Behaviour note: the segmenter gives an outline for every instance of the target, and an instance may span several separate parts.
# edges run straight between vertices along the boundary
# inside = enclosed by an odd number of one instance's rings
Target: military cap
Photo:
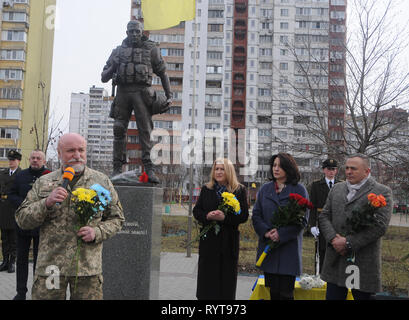
[[[322,167],[323,169],[326,168],[337,168],[338,166],[337,161],[334,159],[329,158],[322,163]]]
[[[7,158],[10,160],[21,160],[22,156],[18,151],[14,150],[10,150],[7,155]]]

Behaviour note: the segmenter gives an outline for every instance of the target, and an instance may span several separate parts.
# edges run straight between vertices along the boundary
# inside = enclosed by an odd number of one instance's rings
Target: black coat
[[[326,182],[325,177],[321,179],[313,182],[310,188],[310,200],[314,206],[313,210],[310,211],[310,217],[308,223],[308,232],[310,232],[311,227],[319,226],[319,218],[320,212],[325,205],[328,195],[330,190]],[[318,237],[319,253],[319,266],[321,271],[322,271],[327,245],[327,243],[322,233],[320,233]],[[335,178],[334,180],[334,184],[341,182],[341,181]]]
[[[28,192],[30,191],[35,181],[40,177],[45,174],[51,172],[43,166],[40,170],[32,170],[31,167],[27,169],[21,170],[15,177],[14,183],[8,194],[8,199],[17,209],[26,197]],[[16,225],[19,234],[30,236],[39,236],[39,228],[31,230],[23,230]]]
[[[239,253],[239,244],[240,236],[238,228],[239,224],[246,222],[248,218],[248,213],[247,192],[245,187],[241,186],[234,194],[240,203],[241,211],[240,215],[226,215],[224,222],[217,222],[220,226],[220,232],[216,235],[213,229],[209,231],[204,239],[200,239],[199,246],[199,258],[198,269],[197,290],[196,295],[198,299],[218,299],[235,300],[237,277],[237,268]],[[216,210],[221,201],[218,198],[215,191],[203,186],[196,204],[193,210],[194,217],[204,226],[212,222],[206,219],[206,215],[211,211]]]
[[[310,200],[314,206],[314,209],[310,211],[310,214],[308,223],[309,229],[317,225],[318,223],[318,213],[317,209],[321,209],[319,211],[324,207],[328,194],[330,190],[326,182],[325,177],[312,183],[309,192]],[[335,178],[334,180],[334,184],[341,182],[341,181]]]
[[[14,215],[17,208],[14,204],[11,203],[9,197],[8,199],[8,194],[12,187],[17,173],[22,170],[18,167],[15,172],[10,176],[9,173],[10,169],[5,169],[0,171],[0,197],[1,195],[0,204],[0,229],[15,229],[16,224]]]

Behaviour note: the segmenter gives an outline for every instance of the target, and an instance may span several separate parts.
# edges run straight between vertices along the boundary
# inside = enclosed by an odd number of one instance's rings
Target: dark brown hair
[[[280,159],[280,167],[285,171],[286,175],[286,182],[284,183],[288,184],[297,185],[301,178],[299,170],[294,158],[289,154],[287,153],[279,153],[274,155],[273,155],[270,160],[270,166],[271,180],[276,181],[273,174],[272,169],[274,162],[277,157]]]

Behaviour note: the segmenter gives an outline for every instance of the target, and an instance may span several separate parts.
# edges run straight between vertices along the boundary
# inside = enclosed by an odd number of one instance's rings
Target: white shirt
[[[334,185],[334,179],[331,180],[325,177],[326,182],[329,188],[331,189],[329,182],[332,182],[332,188]]]

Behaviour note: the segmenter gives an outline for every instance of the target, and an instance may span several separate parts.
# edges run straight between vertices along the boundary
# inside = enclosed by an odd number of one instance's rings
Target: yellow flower
[[[223,192],[222,195],[223,198],[232,199],[236,196],[235,195],[231,193],[225,192]]]
[[[224,202],[228,205],[233,208],[235,212],[238,212],[240,209],[240,204],[238,200],[236,199],[234,194],[225,192],[222,195],[223,199],[224,197]]]
[[[72,193],[74,197],[74,201],[85,201],[90,203],[92,204],[96,203],[92,200],[97,194],[94,190],[91,189],[79,188],[75,190]]]

